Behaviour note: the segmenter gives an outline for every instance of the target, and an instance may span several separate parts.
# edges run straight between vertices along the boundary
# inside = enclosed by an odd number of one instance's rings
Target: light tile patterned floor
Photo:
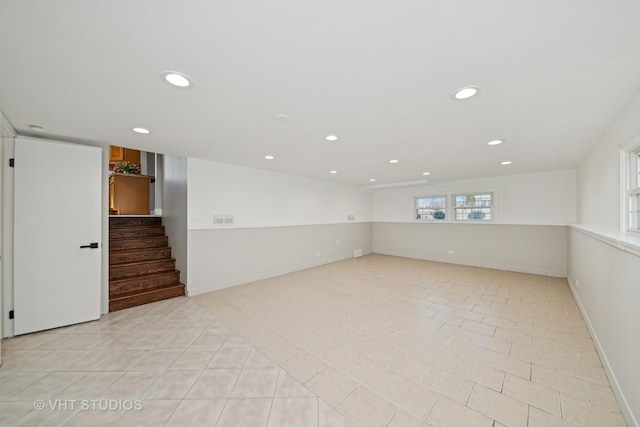
[[[216,317],[187,298],[183,297],[109,314],[98,321],[9,339],[2,341],[3,365],[0,369],[0,426],[163,426],[304,426],[327,427],[352,425],[341,414],[219,321]],[[46,408],[38,411],[33,407],[36,400],[43,400]],[[135,400],[141,400],[142,410],[131,410]]]
[[[0,425],[95,426],[101,425],[242,426],[345,426],[353,424],[366,427],[569,426],[625,426],[624,422],[583,321],[565,282],[561,279],[375,255],[319,267],[191,298],[180,298],[110,314],[99,321],[6,340],[2,344],[4,366],[0,370]],[[81,399],[143,400],[143,410],[33,410],[34,400]]]
[[[299,381],[358,426],[433,427],[501,426],[522,427],[577,426],[610,427],[626,425],[610,387],[588,331],[564,279],[414,260],[390,256],[373,255],[318,267],[195,297],[196,301]]]

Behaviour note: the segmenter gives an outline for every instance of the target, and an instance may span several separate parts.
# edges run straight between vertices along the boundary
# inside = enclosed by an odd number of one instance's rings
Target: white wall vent
[[[363,250],[361,249],[357,249],[355,250],[354,251],[354,258],[360,257],[363,256]]]
[[[224,215],[214,214],[213,217],[213,224],[222,226],[223,225],[233,225],[234,223],[234,216],[232,215]]]

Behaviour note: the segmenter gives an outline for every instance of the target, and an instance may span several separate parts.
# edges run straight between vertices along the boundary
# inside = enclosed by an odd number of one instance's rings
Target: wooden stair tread
[[[117,238],[122,238],[142,236],[146,236],[165,235],[165,227],[161,225],[155,226],[137,226],[115,227],[110,227],[109,231],[109,235],[110,239]]]
[[[142,248],[147,248],[168,247],[168,237],[166,236],[156,235],[158,236],[144,236],[136,237],[114,238],[109,238],[109,243],[110,251],[123,250]],[[117,249],[122,248],[124,249]]]
[[[146,260],[131,262],[119,263],[115,264],[111,263],[109,267],[113,267],[134,266],[143,265],[151,263],[156,263],[160,262],[173,261],[175,262],[175,258],[170,257],[168,258],[154,259]]]
[[[164,227],[164,226],[160,224],[142,225],[125,225],[109,224],[110,230],[136,229],[154,229]]]
[[[175,269],[175,264],[176,260],[173,258],[167,258],[161,259],[123,263],[109,266],[109,279],[112,280],[129,277],[137,277],[144,274],[165,272],[174,271]]]
[[[167,236],[165,235],[148,235],[146,236],[137,236],[115,237],[109,237],[109,240],[111,241],[115,240],[120,241],[132,240],[131,241],[143,239],[150,239],[167,238]]]
[[[184,284],[179,282],[174,284],[168,285],[164,285],[139,291],[131,291],[113,295],[110,297],[110,301],[115,301],[121,299],[129,298],[131,297],[152,294],[161,291],[174,288],[184,288]]]
[[[165,248],[156,248],[153,247],[149,248],[135,248],[115,249],[108,252],[111,253],[116,253],[121,254],[127,252],[132,252],[147,251],[159,249],[167,249]],[[163,237],[161,236],[152,236],[155,237]],[[139,240],[137,239],[131,239],[134,240]]]
[[[161,235],[153,235],[151,236],[140,236],[137,238],[134,236],[129,236],[122,238],[110,238],[109,241],[110,246],[115,246],[116,248],[111,250],[120,250],[137,249],[136,244],[142,245],[141,248],[150,248],[155,246],[144,246],[150,244],[156,244],[160,241],[166,240],[168,244],[168,237]],[[131,244],[134,246],[129,246]]]
[[[142,280],[150,278],[152,278],[155,276],[173,275],[174,274],[179,273],[179,270],[173,270],[164,272],[150,273],[146,274],[142,274],[138,276],[109,280],[110,285],[111,284],[115,284],[119,282],[123,282],[130,281],[134,279],[138,279]]]
[[[111,280],[109,282],[109,293],[110,297],[114,295],[122,294],[128,292],[139,292],[148,289],[152,289],[157,287],[175,284],[180,282],[180,273],[178,270],[166,271],[168,272],[153,273],[142,275]]]
[[[119,265],[125,263],[126,261],[119,261],[122,260],[129,260],[128,262],[162,260],[171,258],[171,247],[165,247],[131,248],[119,250],[114,250],[109,252],[110,266]]]
[[[116,311],[137,306],[154,302],[160,301],[185,295],[184,285],[180,283],[172,285],[168,285],[147,290],[144,292],[137,292],[129,294],[122,293],[110,298],[109,307],[110,312]]]
[[[121,227],[133,226],[148,225],[162,225],[162,217],[132,217],[120,216],[118,217],[110,217],[109,222],[110,226]]]
[[[136,253],[142,251],[143,251],[166,250],[167,248],[159,247],[161,248],[153,247],[147,247],[143,248],[128,248],[122,249],[110,250],[109,253],[116,253],[120,255],[130,253]]]
[[[172,250],[168,243],[168,238],[165,233],[165,228],[160,217],[110,217],[109,233],[109,311],[111,312],[162,300],[185,295],[185,285],[180,282],[180,272],[175,269],[176,258],[171,257]]]
[[[141,252],[145,252],[164,251],[172,249],[168,247],[144,247],[142,248],[129,248],[110,250],[108,254],[125,255],[129,255],[127,254],[133,255]]]

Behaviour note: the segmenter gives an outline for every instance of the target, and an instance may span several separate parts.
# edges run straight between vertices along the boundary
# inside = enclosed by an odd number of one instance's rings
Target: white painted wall
[[[372,204],[372,194],[356,186],[325,180],[321,180],[197,159],[189,159],[188,171],[189,187],[189,228],[206,228],[213,227],[213,214],[234,214],[235,226],[244,227],[286,225],[326,224],[347,222],[347,215],[354,214],[356,222],[371,222]]]
[[[640,388],[638,364],[640,357],[640,329],[640,316],[638,311],[640,274],[640,246],[637,238],[630,237],[622,231],[620,150],[634,141],[640,141],[640,87],[624,107],[606,135],[580,163],[577,173],[578,226],[570,231],[568,277],[572,290],[587,322],[628,424],[636,427],[640,418]]]
[[[637,426],[640,414],[640,362],[640,311],[637,306],[640,299],[640,257],[636,254],[622,250],[615,239],[609,239],[572,227],[569,236],[569,281],[571,289],[589,328],[612,386],[629,426]]]
[[[526,174],[440,182],[429,185],[374,190],[374,202],[373,251],[379,253],[421,259],[561,277],[566,277],[567,225],[576,221],[576,175],[575,170],[554,171]],[[449,219],[441,221],[424,221],[416,220],[414,201],[415,196],[442,195],[486,191],[494,192],[494,220],[478,222],[451,221],[452,209],[447,213]]]
[[[615,122],[600,144],[596,145],[582,161],[578,169],[578,223],[588,228],[609,234],[618,234],[621,228],[619,204],[621,187],[619,151],[634,141],[639,141],[640,135],[640,86],[621,111]]]
[[[414,197],[424,195],[436,195],[460,192],[470,192],[493,191],[495,195],[495,224],[534,224],[563,225],[574,223],[576,219],[576,170],[560,170],[545,172],[440,182],[430,185],[374,190],[374,210],[373,217],[375,222],[416,222],[415,217]]]
[[[224,164],[210,161],[188,159],[189,250],[189,295],[201,293],[352,257],[354,249],[362,249],[364,254],[371,253],[371,230],[372,194],[352,185]],[[231,226],[213,226],[213,214],[234,215],[235,224]],[[355,221],[347,221],[348,214],[355,214]]]
[[[372,243],[371,223],[343,223],[330,224],[245,228],[189,229],[189,295],[194,295],[275,276],[353,257],[355,249],[362,249],[365,255],[371,253]]]
[[[166,155],[163,160],[162,179],[163,221],[172,251],[172,255],[176,260],[176,267],[180,272],[180,277],[183,284],[188,285],[188,267],[187,204],[188,185],[187,174],[187,159],[182,157],[178,157]]]
[[[373,227],[373,252],[383,254],[435,261],[558,277],[567,277],[567,226],[547,225],[495,224],[424,222],[374,222]]]

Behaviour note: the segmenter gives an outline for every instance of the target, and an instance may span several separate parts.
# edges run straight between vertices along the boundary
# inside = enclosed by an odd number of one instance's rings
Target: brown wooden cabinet
[[[144,175],[112,174],[109,179],[109,213],[112,215],[150,215],[150,187],[153,177]]]
[[[118,146],[110,146],[110,157],[109,162],[110,164],[123,161],[127,161],[133,163],[140,164],[141,159],[141,155],[139,150],[130,149]]]

